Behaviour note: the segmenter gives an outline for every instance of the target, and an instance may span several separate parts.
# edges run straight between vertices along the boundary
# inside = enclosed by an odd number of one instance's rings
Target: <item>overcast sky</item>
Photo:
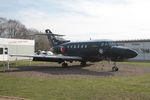
[[[18,20],[22,23],[26,25],[27,28],[34,28],[40,31],[44,32],[45,29],[50,28],[54,33],[65,34],[67,39],[76,40],[80,40],[99,39],[106,39],[119,40],[124,39],[122,40],[133,39],[150,39],[150,0],[0,0],[0,17],[5,17],[9,19],[13,19]]]

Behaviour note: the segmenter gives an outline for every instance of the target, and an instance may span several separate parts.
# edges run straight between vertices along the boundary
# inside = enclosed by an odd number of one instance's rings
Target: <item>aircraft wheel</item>
[[[118,67],[112,67],[112,71],[115,72],[119,70]]]
[[[64,62],[63,64],[62,62],[62,67],[64,68],[68,67],[68,64]]]
[[[115,71],[118,71],[119,69],[120,68],[116,67]]]
[[[86,62],[84,61],[80,63],[81,66],[85,66],[86,64]]]

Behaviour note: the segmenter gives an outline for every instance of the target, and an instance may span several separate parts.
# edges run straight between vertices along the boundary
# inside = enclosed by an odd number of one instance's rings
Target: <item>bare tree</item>
[[[6,24],[5,26],[6,19],[4,18],[0,18],[0,36],[4,33],[6,29]]]
[[[30,34],[28,31],[29,30],[25,27],[26,26],[22,24],[18,21],[14,20],[7,20],[3,18],[0,18],[0,36],[3,38],[15,38],[28,39]]]
[[[7,24],[7,26],[8,38],[26,38],[27,34],[27,30],[25,26],[20,23],[19,21],[13,20],[9,20]]]
[[[35,51],[42,50],[46,50],[46,51],[50,50],[50,46],[51,47],[47,37],[46,35],[40,35],[40,36],[36,34],[46,34],[41,32],[40,32],[35,29],[28,29],[28,31],[30,35],[30,39],[34,39],[35,41]]]
[[[6,29],[7,28],[3,27],[3,24],[0,24],[0,36],[3,34]]]
[[[46,50],[46,51],[50,50],[50,46],[47,36],[36,36],[35,41],[35,49],[36,51],[41,50]]]
[[[34,39],[35,41],[35,47],[36,51],[39,50],[49,50],[50,48],[50,44],[47,37],[45,36],[37,36],[34,34],[44,34],[40,32],[35,29],[28,29],[24,26],[26,25],[21,24],[19,21],[10,19],[11,20],[8,20],[4,18],[0,18],[0,37],[3,38],[11,38],[26,39]]]

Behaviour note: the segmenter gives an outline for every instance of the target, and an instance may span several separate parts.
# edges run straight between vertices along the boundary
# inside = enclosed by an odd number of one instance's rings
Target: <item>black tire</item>
[[[86,62],[84,61],[80,63],[80,66],[86,66]]]
[[[115,72],[115,67],[112,67],[112,72]]]
[[[115,71],[118,71],[119,69],[120,68],[116,67]]]
[[[115,72],[119,70],[118,67],[112,67],[112,71]]]
[[[66,63],[62,63],[62,67],[65,68],[69,67],[68,66],[68,64]]]

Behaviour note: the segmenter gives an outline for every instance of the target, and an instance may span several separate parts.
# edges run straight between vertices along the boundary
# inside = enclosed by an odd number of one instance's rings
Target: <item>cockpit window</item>
[[[106,42],[101,42],[100,46],[102,47],[105,46],[116,46],[118,45],[114,42],[108,42],[110,41]]]
[[[117,46],[117,43],[115,42],[110,42],[111,44],[111,46]]]

